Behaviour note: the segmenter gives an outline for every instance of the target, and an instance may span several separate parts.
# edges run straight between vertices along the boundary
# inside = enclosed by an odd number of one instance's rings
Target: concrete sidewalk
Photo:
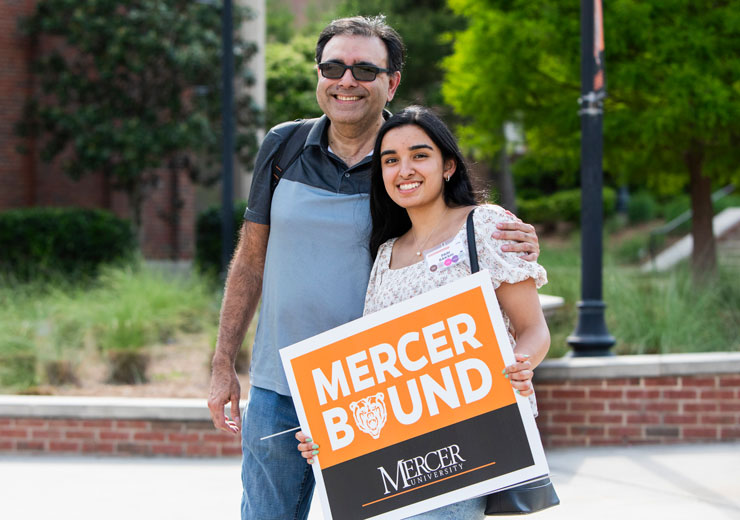
[[[0,457],[0,517],[4,520],[94,519],[117,520],[148,519],[167,520],[238,519],[241,492],[239,461],[232,459],[140,459],[61,457],[6,457]],[[562,449],[547,452],[553,480],[562,501],[560,506],[535,515],[543,520],[597,518],[601,520],[633,518],[683,520],[709,518],[713,520],[740,519],[740,444],[723,444]],[[310,520],[322,520],[320,509],[316,503],[310,515]]]

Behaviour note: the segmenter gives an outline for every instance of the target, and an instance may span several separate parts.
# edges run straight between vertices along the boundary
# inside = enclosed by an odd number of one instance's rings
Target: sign
[[[548,474],[546,461],[528,399],[515,394],[502,370],[515,361],[488,272],[483,271],[285,348],[280,352],[302,430],[321,446],[313,468],[325,518],[394,518],[410,516]]]

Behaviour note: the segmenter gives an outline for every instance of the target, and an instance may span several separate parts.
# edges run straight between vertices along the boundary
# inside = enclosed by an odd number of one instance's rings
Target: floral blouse
[[[390,263],[393,246],[397,239],[393,238],[382,244],[379,249],[371,273],[365,300],[364,316],[469,275],[471,271],[466,248],[465,259],[448,268],[432,272],[427,268],[424,260],[403,268],[391,269]],[[544,268],[536,262],[525,261],[516,252],[501,252],[502,244],[514,242],[494,239],[490,236],[498,230],[495,225],[500,222],[514,222],[515,218],[498,206],[484,205],[476,208],[473,219],[474,223],[476,246],[480,269],[488,269],[495,290],[503,283],[517,283],[532,277],[538,289],[548,282]],[[464,223],[458,232],[467,248],[466,227]],[[508,317],[504,314],[506,328],[511,329]]]

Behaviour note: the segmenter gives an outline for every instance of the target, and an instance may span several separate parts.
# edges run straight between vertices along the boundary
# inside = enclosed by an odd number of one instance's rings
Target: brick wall
[[[665,377],[650,377],[537,382],[536,390],[540,413],[537,422],[546,447],[615,445],[621,444],[678,443],[709,441],[727,441],[740,439],[740,374]]]
[[[0,423],[0,453],[88,454],[130,456],[218,457],[223,456],[241,456],[241,449],[238,437],[215,430],[211,421],[139,420],[13,418],[1,418]]]
[[[18,17],[30,14],[35,2],[27,0],[9,2],[5,1],[0,2],[0,209],[28,205],[33,198],[32,185],[33,167],[28,157],[16,153],[16,147],[25,143],[15,136],[14,125],[21,115],[24,104],[32,87],[29,66],[32,48],[19,32],[17,24]]]
[[[536,369],[535,385],[540,413],[537,421],[545,447],[688,443],[734,441],[740,440],[740,352],[725,353],[683,354],[655,356],[618,356],[606,358],[567,358],[546,361]],[[193,399],[137,399],[93,397],[0,396],[0,453],[53,453],[198,457],[203,456],[240,456],[239,439],[213,428],[205,401]]]
[[[30,64],[34,57],[54,45],[52,40],[44,40],[37,46],[18,31],[18,18],[32,14],[37,0],[0,0],[0,210],[38,206],[69,206],[107,209],[124,218],[131,218],[125,195],[112,191],[101,175],[90,175],[76,182],[62,172],[58,161],[46,165],[40,158],[34,141],[16,137],[14,127],[21,117],[24,105],[33,94],[38,82],[31,73]],[[187,175],[179,174],[176,185],[172,184],[172,177],[167,170],[159,173],[160,182],[152,191],[143,211],[143,224],[141,234],[141,248],[145,258],[188,260],[194,257],[195,209],[195,190]],[[181,203],[177,222],[167,221],[173,207],[173,186]],[[31,152],[23,156],[17,150],[21,145]]]

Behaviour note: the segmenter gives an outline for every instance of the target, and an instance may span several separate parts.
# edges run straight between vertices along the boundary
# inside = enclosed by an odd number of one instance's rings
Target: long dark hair
[[[369,245],[372,258],[376,257],[379,247],[388,239],[401,236],[411,228],[411,222],[405,209],[393,202],[387,192],[383,181],[380,156],[382,140],[389,130],[408,125],[415,125],[422,129],[440,150],[444,160],[454,159],[456,163],[456,170],[449,181],[444,182],[443,196],[447,207],[457,207],[477,204],[476,198],[466,165],[456,140],[444,122],[429,109],[421,106],[410,106],[390,117],[382,126],[377,137],[372,158],[371,174],[370,207],[372,226]]]

